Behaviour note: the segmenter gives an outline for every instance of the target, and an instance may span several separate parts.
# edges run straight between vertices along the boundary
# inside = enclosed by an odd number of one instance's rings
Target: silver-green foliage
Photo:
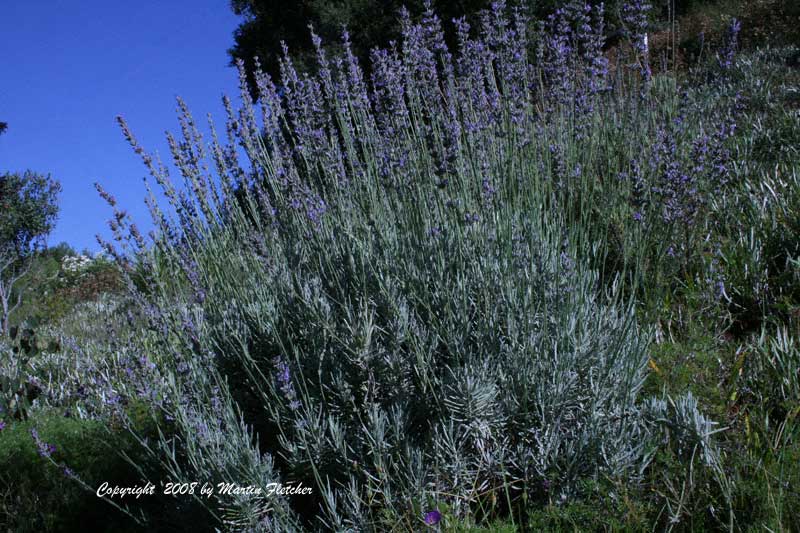
[[[125,134],[148,165],[172,206],[162,210],[153,196],[150,204],[159,232],[151,249],[119,210],[114,231],[128,230],[139,261],[130,278],[146,288],[135,293],[152,331],[147,344],[164,375],[159,396],[168,423],[157,448],[171,474],[183,478],[266,487],[271,482],[299,481],[314,488],[304,515],[285,498],[218,496],[208,504],[236,527],[296,530],[299,524],[343,530],[377,530],[400,523],[418,529],[424,511],[444,503],[460,518],[494,502],[554,496],[563,501],[579,492],[579,481],[604,477],[635,482],[642,477],[670,415],[657,416],[637,399],[646,375],[649,333],[638,324],[617,280],[594,269],[608,252],[600,213],[620,218],[631,216],[626,182],[598,177],[620,172],[638,147],[622,142],[630,134],[645,135],[651,126],[640,118],[638,107],[605,91],[598,67],[584,68],[581,57],[542,37],[539,58],[568,68],[558,78],[528,64],[526,20],[520,15],[509,24],[500,5],[486,17],[479,41],[463,33],[457,62],[446,50],[431,10],[419,26],[404,18],[403,50],[376,53],[371,91],[352,56],[328,60],[320,47],[320,75],[302,78],[285,59],[281,97],[271,81],[257,73],[261,94],[261,119],[245,88],[238,113],[227,100],[229,144],[205,143],[181,102],[182,141],[169,139],[186,188],[174,187],[163,164],[143,152],[123,122]],[[689,424],[678,440],[699,439],[708,451],[706,426]],[[570,34],[581,53],[596,52],[592,35]],[[699,416],[694,403],[678,404],[675,417]],[[551,88],[562,82],[576,92],[572,101]]]

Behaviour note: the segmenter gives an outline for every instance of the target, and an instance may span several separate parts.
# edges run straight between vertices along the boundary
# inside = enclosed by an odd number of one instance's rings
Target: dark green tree
[[[315,54],[309,30],[309,24],[322,39],[324,46],[335,49],[340,47],[343,28],[347,27],[353,51],[365,71],[369,74],[369,52],[376,47],[386,48],[392,41],[400,41],[400,8],[406,7],[414,18],[425,10],[425,0],[231,0],[232,10],[244,20],[234,32],[235,45],[228,50],[233,66],[239,60],[244,61],[248,75],[248,82],[252,96],[257,97],[253,75],[254,57],[258,57],[263,70],[275,79],[279,79],[281,51],[281,41],[286,43],[295,66],[302,70],[314,70]],[[479,23],[479,11],[491,8],[492,0],[434,0],[431,5],[443,23],[445,39],[452,50],[457,43],[453,19],[464,16],[473,28]],[[507,0],[507,5],[521,7],[536,17],[543,18],[558,8],[569,4],[573,0]],[[620,32],[618,21],[622,0],[606,0],[604,3],[609,32]],[[588,0],[591,5],[600,4],[601,0]]]
[[[20,305],[23,296],[22,292],[14,289],[30,268],[30,260],[36,251],[43,246],[45,237],[52,231],[58,214],[58,195],[61,189],[60,183],[47,176],[27,171],[23,173],[8,173],[0,176],[0,334],[7,335],[9,331],[9,316]]]
[[[335,48],[340,45],[343,27],[347,27],[354,52],[364,67],[368,67],[369,51],[376,46],[385,47],[393,40],[400,40],[400,23],[399,10],[404,6],[414,15],[419,15],[424,9],[423,0],[287,0],[283,1],[265,0],[232,0],[231,5],[234,12],[245,19],[234,33],[235,44],[229,51],[233,65],[239,59],[244,61],[248,72],[252,72],[254,66],[253,57],[258,56],[263,69],[276,79],[279,74],[279,61],[282,54],[280,42],[284,41],[288,47],[293,60],[301,68],[314,68],[314,51],[308,25],[313,25],[314,30],[322,39],[325,46]],[[456,43],[452,18],[465,16],[473,22],[478,11],[489,7],[491,0],[441,0],[434,3],[434,10],[444,22],[446,37],[451,45]]]

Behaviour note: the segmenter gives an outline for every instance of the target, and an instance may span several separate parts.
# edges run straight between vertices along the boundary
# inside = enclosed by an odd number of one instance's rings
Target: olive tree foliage
[[[26,274],[30,268],[30,261],[34,253],[44,245],[44,239],[53,229],[58,213],[58,195],[61,190],[61,185],[50,177],[29,171],[21,173],[7,173],[0,176],[0,327],[3,336],[9,333],[9,319],[14,310],[19,307],[23,297],[22,291],[15,290],[19,282]]]

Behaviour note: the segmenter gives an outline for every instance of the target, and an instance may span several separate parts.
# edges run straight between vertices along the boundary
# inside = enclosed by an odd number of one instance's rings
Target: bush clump
[[[694,239],[706,222],[708,198],[728,184],[728,114],[721,111],[719,123],[702,126],[688,120],[693,109],[668,93],[647,66],[644,5],[628,9],[638,67],[612,80],[602,50],[602,8],[575,3],[556,12],[536,33],[523,12],[498,3],[484,14],[477,34],[460,20],[458,52],[451,52],[443,41],[440,21],[429,5],[420,22],[402,14],[403,42],[389,50],[374,50],[371,80],[366,80],[343,35],[345,54],[330,59],[317,36],[318,75],[299,75],[286,52],[278,87],[258,72],[259,103],[251,100],[242,70],[242,108],[236,112],[228,100],[227,145],[215,135],[206,147],[184,102],[179,101],[183,140],[167,137],[186,188],[176,188],[164,166],[143,150],[121,118],[124,133],[162,188],[170,206],[148,202],[159,232],[151,248],[105,190],[99,190],[115,210],[114,230],[124,248],[106,247],[127,273],[148,329],[159,369],[158,406],[173,423],[158,442],[165,467],[188,478],[266,487],[273,482],[301,482],[313,488],[312,497],[217,497],[213,511],[228,526],[271,530],[420,528],[433,508],[453,521],[523,516],[526,506],[581,497],[585,483],[600,479],[639,484],[657,449],[667,446],[685,462],[706,467],[726,490],[710,423],[692,397],[644,401],[638,396],[647,375],[651,331],[636,318],[633,296],[644,274],[655,271],[666,277],[691,269]],[[663,106],[647,99],[650,90],[668,95]]]

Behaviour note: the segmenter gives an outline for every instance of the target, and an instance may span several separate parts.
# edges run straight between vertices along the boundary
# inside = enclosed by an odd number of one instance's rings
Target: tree
[[[367,69],[370,50],[376,46],[387,47],[391,40],[399,40],[400,32],[399,11],[404,6],[415,16],[424,10],[423,0],[341,0],[333,2],[329,0],[231,0],[231,6],[235,14],[244,17],[244,21],[234,32],[235,45],[228,51],[234,65],[238,59],[243,60],[250,74],[254,69],[253,57],[258,56],[263,69],[277,80],[279,73],[279,61],[282,54],[280,42],[285,41],[295,62],[302,69],[314,66],[314,50],[308,27],[310,23],[325,45],[335,47],[341,44],[342,27],[347,27],[354,52],[363,66]],[[491,0],[440,0],[435,3],[436,14],[445,22],[446,38],[451,45],[455,45],[455,32],[451,21],[454,17],[467,16],[469,20],[480,10],[490,7]],[[251,92],[255,93],[251,78]]]
[[[253,97],[257,97],[253,73],[255,55],[259,58],[263,70],[275,79],[279,79],[279,67],[282,54],[280,42],[286,43],[295,66],[302,70],[312,70],[315,65],[315,53],[308,26],[313,25],[314,30],[322,39],[324,45],[335,49],[340,46],[343,26],[348,29],[352,49],[365,72],[369,73],[369,53],[373,47],[387,47],[392,40],[400,42],[400,9],[405,6],[414,17],[420,15],[425,10],[425,0],[235,0],[231,0],[232,11],[245,19],[234,32],[235,45],[228,50],[232,65],[241,59],[245,63],[250,91]],[[490,8],[493,0],[435,0],[433,4],[434,11],[442,21],[446,41],[452,51],[458,43],[453,19],[464,16],[473,28],[479,23],[479,11]],[[572,0],[508,0],[507,5],[521,7],[541,19],[559,7],[569,4]],[[622,0],[587,0],[590,5],[604,4],[610,31],[619,31],[618,18]]]
[[[0,122],[0,134],[4,133],[7,128],[7,123],[3,122]]]
[[[0,176],[0,329],[3,335],[7,335],[9,331],[9,319],[11,314],[22,302],[22,291],[15,290],[16,285],[29,269],[31,256],[44,244],[44,239],[53,229],[58,213],[57,197],[61,189],[60,184],[49,177],[28,171],[21,173],[10,173]]]

